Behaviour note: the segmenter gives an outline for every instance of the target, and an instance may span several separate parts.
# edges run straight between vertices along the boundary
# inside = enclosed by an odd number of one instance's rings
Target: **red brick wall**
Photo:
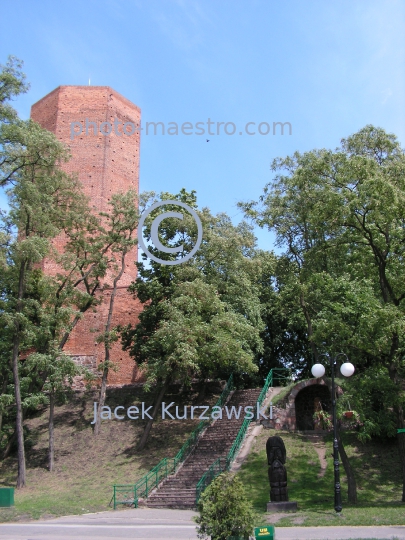
[[[63,168],[68,172],[77,174],[95,212],[107,210],[109,201],[112,194],[126,191],[131,188],[139,192],[139,151],[140,145],[139,130],[131,135],[116,135],[113,124],[116,117],[120,123],[130,122],[139,126],[141,113],[138,107],[109,87],[79,86],[60,86],[32,106],[31,118],[53,133],[70,148],[72,158]],[[96,365],[104,360],[104,345],[95,343],[97,336],[103,331],[108,309],[109,295],[103,293],[105,297],[102,304],[96,308],[97,312],[87,312],[72,333],[65,347],[66,352],[77,357],[92,357]],[[113,324],[127,324],[136,322],[142,307],[125,289],[136,277],[137,248],[134,248],[127,256],[126,270],[120,282],[120,289],[116,297]],[[119,372],[110,372],[108,384],[124,384],[139,381],[140,375],[135,363],[117,342],[111,350],[111,360],[119,365]],[[101,122],[111,122],[112,132],[106,136],[89,127],[87,136],[85,126],[86,118],[100,127]],[[71,122],[82,122],[82,133],[71,138]],[[52,273],[56,270],[48,261],[44,266],[44,271]],[[63,247],[63,238],[58,238],[55,242],[56,246]],[[117,131],[122,132],[122,124]]]

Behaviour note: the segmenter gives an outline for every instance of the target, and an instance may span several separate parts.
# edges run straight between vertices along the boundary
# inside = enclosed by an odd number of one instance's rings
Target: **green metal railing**
[[[150,492],[165,478],[176,471],[178,467],[189,455],[195,446],[201,433],[213,419],[207,419],[200,422],[184,444],[174,458],[164,458],[153,468],[135,484],[125,485],[114,485],[113,499],[114,503],[114,510],[119,504],[137,507],[139,498],[147,498]],[[224,389],[216,403],[215,406],[222,407],[233,387],[233,375],[231,374]]]
[[[287,368],[272,368],[269,373],[266,379],[262,390],[259,396],[258,401],[261,405],[267,392],[269,387],[273,387],[275,379],[284,380],[292,380],[292,373],[291,369]],[[283,374],[288,371],[288,375]]]
[[[198,439],[202,431],[211,423],[212,419],[203,420],[198,424],[196,428],[191,434],[178,453],[174,458],[176,465],[184,461],[189,454],[195,446]],[[226,401],[227,398],[233,387],[233,374],[231,374],[225,387],[215,405],[217,407],[222,407]]]
[[[204,489],[209,485],[216,476],[229,469],[237,454],[242,444],[249,426],[253,418],[244,420],[232,445],[227,455],[219,458],[215,461],[197,483],[196,490],[196,506]],[[272,368],[267,377],[257,400],[257,403],[261,406],[264,400],[268,390],[273,384],[275,378],[280,379],[291,380],[292,378],[291,370],[286,368]],[[282,374],[287,371],[290,372],[288,376]]]
[[[229,470],[230,464],[228,461],[227,456],[223,456],[214,461],[214,462],[199,480],[196,487],[196,507],[203,492],[208,486],[218,475],[227,470]]]
[[[114,491],[113,497],[114,503],[114,511],[119,504],[137,507],[139,498],[146,498],[150,492],[155,487],[165,478],[176,470],[175,458],[164,458],[142,478],[137,483],[129,485],[113,485]]]

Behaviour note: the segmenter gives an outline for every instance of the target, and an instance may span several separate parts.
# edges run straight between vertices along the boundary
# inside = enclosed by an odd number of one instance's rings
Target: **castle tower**
[[[57,138],[68,146],[72,155],[71,160],[63,166],[67,173],[76,173],[95,212],[106,211],[112,194],[134,189],[139,193],[139,162],[140,132],[134,128],[139,125],[141,112],[138,107],[109,87],[105,86],[60,86],[32,106],[31,117],[43,127],[55,134]],[[95,312],[89,310],[73,331],[64,349],[80,363],[95,370],[98,364],[104,360],[104,344],[96,344],[96,338],[104,329],[108,311],[109,297],[108,292]],[[120,282],[115,302],[113,325],[135,323],[141,310],[141,306],[127,290],[128,285],[136,279],[137,247],[127,255],[125,272]],[[128,353],[122,351],[120,344],[116,342],[111,349],[111,360],[120,366],[117,372],[110,371],[108,384],[127,384],[139,380],[139,373],[134,360],[130,358]],[[56,269],[45,263],[44,270],[51,273]],[[63,244],[63,238],[54,240],[56,245]]]

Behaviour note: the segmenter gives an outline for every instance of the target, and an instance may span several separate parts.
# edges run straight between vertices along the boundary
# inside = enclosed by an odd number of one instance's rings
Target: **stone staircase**
[[[236,437],[245,417],[244,406],[254,406],[253,411],[256,417],[256,403],[261,389],[235,390],[226,406],[230,414],[232,405],[237,409],[242,406],[240,418],[236,419],[234,413],[229,420],[224,407],[222,411],[222,420],[218,419],[209,426],[200,438],[195,449],[186,459],[176,474],[169,477],[155,490],[151,493],[146,501],[146,506],[154,508],[178,508],[189,509],[195,507],[196,484],[214,461],[221,456],[226,456]]]

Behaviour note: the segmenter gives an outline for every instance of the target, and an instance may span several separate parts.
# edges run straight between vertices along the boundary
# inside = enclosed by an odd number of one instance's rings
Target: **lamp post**
[[[336,364],[337,359],[340,355],[347,357],[344,353],[340,353],[333,358],[328,353],[319,355],[321,356],[326,356],[329,361],[331,371],[332,393],[332,403],[333,425],[334,435],[333,448],[334,470],[334,480],[335,484],[334,493],[334,502],[335,512],[342,512],[341,492],[339,466],[338,443],[337,421],[336,414],[336,405],[335,384],[334,367]],[[354,373],[355,368],[350,362],[346,362],[342,365],[340,370],[343,376],[348,377]],[[314,377],[318,378],[323,376],[325,373],[325,368],[322,364],[318,363],[313,365],[311,371]]]

